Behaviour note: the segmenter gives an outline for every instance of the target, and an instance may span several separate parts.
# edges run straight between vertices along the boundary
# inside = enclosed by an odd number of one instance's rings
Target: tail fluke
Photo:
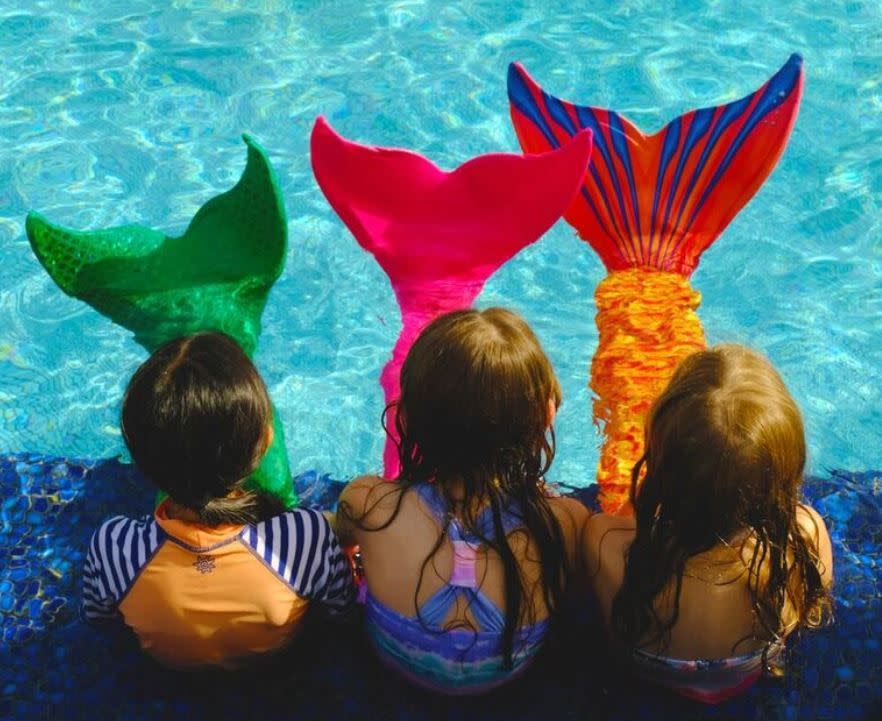
[[[311,137],[311,153],[314,175],[330,204],[365,250],[371,252],[389,277],[401,310],[403,327],[390,360],[380,376],[387,403],[398,399],[400,366],[417,335],[435,317],[449,311],[470,306],[492,273],[518,252],[540,238],[569,206],[584,176],[592,148],[591,132],[576,133],[556,151],[530,156],[493,154],[476,157],[451,172],[444,172],[424,157],[405,150],[371,147],[354,143],[339,136],[322,117],[317,120]],[[397,452],[393,440],[388,441],[384,455],[385,475],[390,478],[398,474]]]
[[[509,66],[508,87],[512,118],[520,143],[526,152],[544,152],[586,128],[593,130],[595,151],[579,193],[564,216],[600,256],[610,273],[595,291],[599,345],[592,361],[590,386],[595,395],[594,418],[603,428],[604,438],[597,474],[602,507],[608,512],[627,512],[632,469],[643,452],[644,419],[648,410],[685,356],[706,346],[704,334],[696,312],[700,299],[687,280],[706,250],[767,178],[783,151],[795,121],[803,84],[802,58],[795,55],[758,91],[734,103],[688,112],[653,135],[646,135],[616,112],[568,103],[545,93],[517,63]]]
[[[593,130],[595,150],[580,193],[563,216],[596,251],[610,271],[642,266],[689,275],[697,267],[701,253],[709,247],[768,177],[784,149],[796,118],[803,86],[803,61],[795,54],[766,84],[750,95],[729,104],[692,111],[680,116],[654,135],[646,135],[615,111],[572,104],[545,93],[518,63],[509,66],[508,91],[514,128],[525,152],[543,152],[557,146],[585,128]]]
[[[54,281],[65,293],[82,300],[135,335],[135,340],[151,352],[168,340],[203,330],[221,330],[235,339],[249,356],[253,356],[261,330],[261,318],[271,287],[282,272],[287,252],[287,222],[283,200],[273,171],[264,150],[251,137],[244,137],[248,150],[247,166],[235,187],[209,201],[198,211],[182,237],[172,237],[138,224],[84,233],[52,224],[37,213],[29,213],[25,226],[33,251]],[[291,479],[281,423],[274,411],[275,438],[250,483],[279,497],[290,508],[297,502]]]
[[[66,294],[81,299],[119,325],[133,332],[136,340],[150,352],[167,340],[205,329],[221,330],[235,339],[250,356],[254,352],[261,329],[261,317],[270,289],[283,270],[287,249],[287,223],[284,205],[273,171],[262,147],[245,135],[248,152],[246,168],[235,187],[203,204],[181,237],[170,237],[158,230],[132,225],[96,231],[77,231],[54,225],[33,211],[27,217],[26,228],[32,249],[51,277]]]

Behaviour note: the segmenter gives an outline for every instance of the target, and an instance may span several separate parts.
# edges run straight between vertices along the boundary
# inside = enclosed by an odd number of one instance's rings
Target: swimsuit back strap
[[[434,483],[423,483],[414,487],[420,498],[430,511],[435,519],[444,527],[450,514],[450,510],[438,486]],[[517,503],[510,502],[501,509],[502,531],[506,534],[523,525],[523,516]],[[475,520],[476,531],[485,538],[492,538],[495,534],[492,507],[488,506],[481,511]],[[464,530],[461,526],[454,531],[459,534],[459,538],[469,541],[476,545],[480,544],[480,539]],[[449,530],[454,533],[451,522]],[[451,539],[456,540],[452,534]]]
[[[480,581],[477,574],[477,551],[481,543],[480,539],[464,530],[457,518],[451,518],[447,526],[447,533],[453,547],[453,568],[448,582],[420,607],[420,616],[429,625],[440,627],[459,597],[465,598],[469,611],[482,631],[502,632],[505,624],[504,613],[479,589]],[[433,484],[421,484],[416,491],[438,521],[443,525],[448,515],[445,502],[438,488]],[[492,510],[488,507],[479,516],[477,520],[480,531],[487,536],[492,533]],[[503,515],[503,525],[506,532],[518,525],[518,517],[514,514],[506,511]]]
[[[452,585],[448,583],[443,586],[420,607],[419,618],[428,626],[439,629],[443,628],[444,622],[459,598],[464,598],[469,612],[475,622],[478,631],[485,632],[501,633],[505,626],[505,618],[503,613],[482,591]]]

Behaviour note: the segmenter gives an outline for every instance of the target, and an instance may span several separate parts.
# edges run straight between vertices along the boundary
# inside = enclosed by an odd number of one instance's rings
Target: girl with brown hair
[[[829,534],[819,514],[799,501],[806,456],[804,430],[799,410],[773,366],[759,354],[737,345],[723,345],[687,356],[651,409],[645,428],[645,453],[633,469],[631,491],[634,518],[598,514],[587,522],[585,537],[586,568],[613,639],[637,674],[699,700],[715,703],[742,691],[773,666],[788,634],[800,627],[818,627],[829,615],[832,560]]]
[[[404,360],[396,418],[400,472],[392,483],[374,475],[354,480],[342,493],[336,527],[343,545],[359,544],[367,587],[366,628],[381,660],[419,685],[446,693],[477,693],[508,681],[527,668],[544,641],[551,621],[559,611],[576,565],[579,533],[589,512],[575,500],[552,497],[543,479],[554,457],[553,421],[562,393],[549,361],[527,323],[506,309],[492,308],[484,311],[462,310],[439,317],[420,334]]]

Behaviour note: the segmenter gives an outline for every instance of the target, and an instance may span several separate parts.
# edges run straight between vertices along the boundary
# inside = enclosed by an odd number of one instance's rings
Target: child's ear
[[[554,398],[549,398],[547,406],[547,426],[550,427],[553,423],[555,419],[557,412],[557,404]]]
[[[273,424],[271,423],[266,425],[262,438],[262,448],[261,457],[267,452],[274,439],[275,433]]]

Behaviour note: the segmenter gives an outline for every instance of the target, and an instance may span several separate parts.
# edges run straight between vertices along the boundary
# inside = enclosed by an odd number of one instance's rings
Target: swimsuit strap
[[[480,590],[476,566],[478,548],[481,542],[479,538],[463,529],[459,519],[451,518],[447,524],[447,532],[453,546],[453,569],[449,581],[422,605],[419,613],[425,622],[439,627],[458,598],[464,598],[481,630],[501,632],[505,624],[503,612]],[[443,526],[449,514],[444,498],[435,484],[426,483],[416,486],[416,490],[435,518]],[[492,510],[486,507],[478,517],[477,526],[485,537],[491,536],[493,529]],[[510,506],[503,509],[503,528],[506,533],[521,524],[520,516]]]
[[[423,502],[429,509],[434,517],[443,528],[450,514],[445,500],[436,483],[422,483],[413,487]],[[523,524],[523,516],[519,504],[513,501],[508,501],[501,510],[501,516],[503,531],[506,535]],[[494,535],[492,508],[488,505],[478,515],[475,520],[477,532],[486,539]],[[466,531],[453,519],[449,525],[448,531],[451,535],[451,540],[466,540],[476,545],[480,544],[480,538]]]
[[[420,619],[428,626],[440,629],[459,598],[463,598],[477,626],[477,630],[484,632],[501,633],[505,627],[505,618],[503,613],[485,594],[478,590],[453,585],[448,583],[443,586],[420,607],[419,614]]]

